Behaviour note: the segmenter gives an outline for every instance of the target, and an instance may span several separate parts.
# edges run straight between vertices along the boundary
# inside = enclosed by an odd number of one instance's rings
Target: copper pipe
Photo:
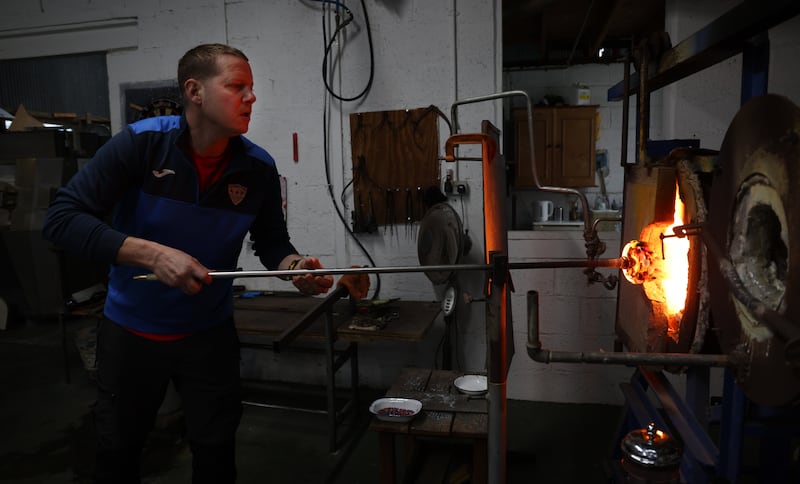
[[[674,353],[613,352],[581,352],[555,351],[543,349],[540,338],[538,291],[528,291],[527,298],[528,336],[526,346],[529,357],[535,361],[545,363],[559,362],[574,363],[613,364],[631,366],[649,365],[668,366],[693,366],[724,367],[734,365],[736,358],[728,355],[709,355]]]
[[[623,88],[622,125],[622,135],[621,158],[620,163],[623,167],[627,165],[628,126],[629,119],[630,91],[630,74],[631,60],[630,55],[626,55],[624,66]]]
[[[690,366],[723,367],[734,366],[734,359],[727,355],[715,355],[680,353],[655,353],[633,352],[580,352],[554,351],[543,349],[538,349],[528,346],[528,355],[535,361],[543,363],[573,363],[610,364],[630,366],[652,365],[659,366]]]
[[[601,222],[607,221],[610,222],[621,222],[623,218],[619,217],[600,217],[595,219],[592,226],[592,230],[596,232],[597,230],[597,225]]]
[[[646,42],[641,42],[640,47],[639,80],[638,98],[638,133],[637,162],[638,166],[645,166],[649,164],[647,152],[647,143],[649,136],[649,128],[650,108],[649,103],[650,99],[650,95],[647,89],[647,85],[649,57],[649,47]]]
[[[632,261],[627,256],[615,259],[595,259],[573,260],[544,261],[534,262],[515,262],[509,264],[509,269],[529,269],[552,268],[611,268],[626,269],[632,265]]]
[[[454,103],[451,108],[451,139],[458,129],[457,112],[457,107],[462,104],[480,102],[508,97],[520,96],[525,98],[527,110],[528,134],[531,157],[535,156],[533,129],[533,107],[529,96],[524,90],[514,90],[461,100]],[[580,201],[583,207],[584,227],[584,239],[592,243],[594,247],[603,247],[594,241],[597,237],[591,226],[590,210],[588,201],[585,195],[577,189],[562,187],[542,186],[539,180],[536,168],[535,159],[532,159],[531,168],[534,185],[537,190],[576,196]],[[454,147],[460,142],[448,139],[445,148],[447,161],[455,161],[459,158],[454,153]],[[595,254],[587,254],[591,257],[598,255],[602,252]]]

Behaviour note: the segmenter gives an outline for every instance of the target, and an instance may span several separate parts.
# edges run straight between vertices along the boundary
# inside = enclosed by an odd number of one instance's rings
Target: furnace
[[[741,109],[729,128],[718,156],[684,150],[674,150],[668,158],[652,165],[627,167],[622,240],[629,240],[621,256],[631,262],[622,270],[627,282],[620,284],[615,331],[624,347],[631,352],[660,353],[725,353],[731,357],[737,381],[750,399],[757,403],[772,405],[794,403],[800,396],[800,373],[797,366],[800,335],[797,298],[792,296],[800,281],[797,258],[790,255],[800,236],[800,224],[792,220],[800,215],[800,196],[792,187],[797,185],[800,147],[800,109],[782,96],[769,95],[756,98]],[[684,367],[666,367],[667,371],[682,372]]]
[[[743,106],[730,125],[722,145],[710,203],[709,248],[720,252],[718,264],[709,264],[714,323],[723,352],[742,355],[743,360],[737,369],[737,380],[749,398],[761,404],[778,405],[796,402],[800,396],[800,376],[797,346],[800,339],[800,303],[797,292],[800,281],[800,267],[797,252],[800,241],[800,196],[797,189],[800,175],[800,109],[784,96],[766,95],[754,99]]]
[[[657,167],[628,167],[625,191],[625,212],[623,218],[623,240],[629,240],[621,254],[634,262],[633,267],[622,271],[628,283],[621,284],[619,290],[616,331],[621,341],[629,350],[637,352],[700,352],[704,345],[708,324],[707,278],[702,243],[698,238],[682,234],[681,228],[701,225],[706,219],[705,190],[697,171],[707,163],[680,151],[676,157],[670,157]],[[681,236],[675,234],[676,227]]]

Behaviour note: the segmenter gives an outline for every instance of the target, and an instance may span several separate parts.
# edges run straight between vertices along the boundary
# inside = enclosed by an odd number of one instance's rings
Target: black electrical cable
[[[425,109],[436,113],[438,116],[444,120],[448,127],[448,132],[452,134],[452,126],[451,122],[447,116],[436,106],[434,105],[431,105]]]
[[[344,205],[346,205],[345,197],[345,193],[346,193],[348,187],[352,185],[354,181],[354,178],[351,178],[349,182],[344,186],[340,195],[340,201],[344,207]]]
[[[361,0],[362,9],[364,16],[366,30],[369,48],[370,64],[370,74],[366,85],[360,93],[351,97],[344,97],[334,92],[328,81],[328,68],[327,63],[331,48],[341,30],[353,20],[353,13],[346,7],[341,5],[349,17],[340,24],[338,24],[336,29],[331,36],[325,48],[322,67],[322,77],[326,90],[336,99],[342,101],[352,101],[357,100],[365,95],[370,89],[374,79],[375,66],[374,65],[374,50],[369,19],[364,0]]]
[[[325,172],[329,196],[336,212],[343,226],[352,239],[353,239],[369,261],[372,267],[376,266],[375,262],[368,251],[348,225],[343,213],[337,202],[333,189],[333,185],[331,181],[330,166],[328,132],[328,106],[329,100],[325,99],[323,103],[323,149]],[[374,300],[378,299],[381,287],[381,280],[379,274],[375,274],[376,281],[375,290],[371,299]],[[323,16],[323,38],[327,39],[327,31],[325,27],[325,21]]]

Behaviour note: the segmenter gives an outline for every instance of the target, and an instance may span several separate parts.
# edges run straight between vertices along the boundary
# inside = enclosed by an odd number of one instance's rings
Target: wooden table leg
[[[396,480],[395,447],[394,434],[387,432],[378,432],[380,469],[380,482],[383,484],[394,484]]]
[[[475,439],[473,442],[473,467],[472,484],[486,484],[488,480],[488,445],[486,439]]]

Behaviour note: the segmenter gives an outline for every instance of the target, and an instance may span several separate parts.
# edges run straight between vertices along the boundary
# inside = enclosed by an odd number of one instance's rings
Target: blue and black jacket
[[[283,215],[279,176],[273,158],[264,150],[241,136],[230,139],[232,153],[229,165],[218,181],[201,194],[192,160],[185,149],[187,125],[184,117],[165,116],[147,119],[131,124],[101,147],[93,158],[57,193],[48,210],[43,230],[44,237],[62,248],[85,258],[110,264],[109,282],[104,311],[108,318],[124,326],[144,332],[170,334],[190,333],[209,328],[230,319],[233,311],[231,279],[216,279],[193,297],[158,282],[134,281],[132,276],[143,273],[143,269],[113,264],[117,253],[127,235],[154,241],[184,251],[212,270],[235,270],[244,238],[249,231],[255,252],[266,268],[275,269],[283,258],[298,251],[291,244]],[[104,222],[111,216],[111,223]]]

